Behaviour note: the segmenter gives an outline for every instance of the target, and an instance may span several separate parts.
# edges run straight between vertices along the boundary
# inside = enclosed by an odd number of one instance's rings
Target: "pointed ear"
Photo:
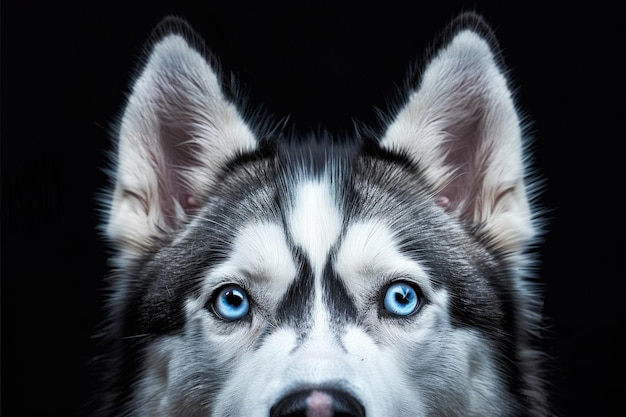
[[[220,171],[228,161],[240,153],[252,151],[256,146],[255,138],[235,107],[224,95],[218,74],[201,53],[191,45],[185,36],[171,31],[155,43],[144,67],[134,85],[120,123],[114,178],[115,185],[110,200],[108,224],[106,230],[108,236],[124,255],[137,256],[148,250],[155,241],[174,231],[204,202]]]
[[[505,77],[487,40],[476,29],[462,29],[436,54],[423,73],[420,87],[410,94],[407,102],[389,126],[381,142],[383,147],[407,155],[424,173],[431,185],[437,203],[479,232],[485,233],[496,246],[512,253],[519,252],[533,235],[533,229],[525,185],[523,152],[520,122]]]

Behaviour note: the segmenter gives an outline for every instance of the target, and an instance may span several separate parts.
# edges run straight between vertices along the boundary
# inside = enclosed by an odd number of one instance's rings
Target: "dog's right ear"
[[[119,256],[132,258],[143,254],[158,240],[175,230],[206,200],[208,191],[212,188],[220,171],[229,160],[241,153],[255,150],[257,143],[254,135],[233,104],[225,97],[218,71],[194,45],[195,41],[184,33],[192,33],[183,21],[177,20],[164,23],[171,30],[160,30],[165,33],[154,44],[145,65],[136,80],[119,125],[116,162],[113,172],[114,188],[109,198],[107,236],[120,251]]]

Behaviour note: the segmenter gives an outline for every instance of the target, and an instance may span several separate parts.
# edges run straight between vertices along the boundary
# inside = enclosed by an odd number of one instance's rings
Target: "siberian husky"
[[[284,125],[253,117],[255,112],[243,111],[236,90],[196,34],[181,20],[168,19],[159,26],[142,69],[138,72],[116,130],[116,147],[103,229],[114,250],[105,330],[108,352],[103,382],[102,415],[236,417],[544,416],[548,414],[537,339],[540,329],[540,298],[532,281],[532,250],[540,231],[528,175],[524,129],[492,32],[479,16],[466,13],[453,22],[419,74],[411,74],[396,106],[380,119],[384,129],[357,128],[351,140],[340,140],[329,133],[294,137]]]

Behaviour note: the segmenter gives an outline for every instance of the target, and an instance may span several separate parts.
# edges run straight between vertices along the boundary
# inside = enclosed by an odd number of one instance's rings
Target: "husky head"
[[[194,34],[182,22],[169,20],[162,27],[143,68],[136,79],[119,124],[112,190],[107,200],[106,234],[115,249],[107,331],[110,351],[104,401],[110,414],[134,416],[274,417],[485,416],[545,415],[545,405],[532,338],[538,323],[538,298],[527,281],[528,246],[537,234],[529,204],[521,124],[489,30],[477,16],[466,15],[455,22],[444,43],[403,94],[404,100],[388,115],[379,134],[360,134],[345,142],[328,137],[293,138],[240,112],[233,90]]]

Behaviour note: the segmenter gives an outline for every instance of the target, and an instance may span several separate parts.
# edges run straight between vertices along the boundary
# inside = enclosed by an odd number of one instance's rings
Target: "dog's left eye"
[[[250,305],[247,294],[241,287],[234,285],[228,285],[217,292],[217,294],[213,299],[213,307],[216,314],[223,319],[229,321],[233,321],[238,320],[247,315],[250,309]]]
[[[383,300],[383,306],[388,312],[396,316],[407,316],[417,311],[421,304],[421,298],[420,294],[413,285],[405,282],[396,282],[387,287]]]

